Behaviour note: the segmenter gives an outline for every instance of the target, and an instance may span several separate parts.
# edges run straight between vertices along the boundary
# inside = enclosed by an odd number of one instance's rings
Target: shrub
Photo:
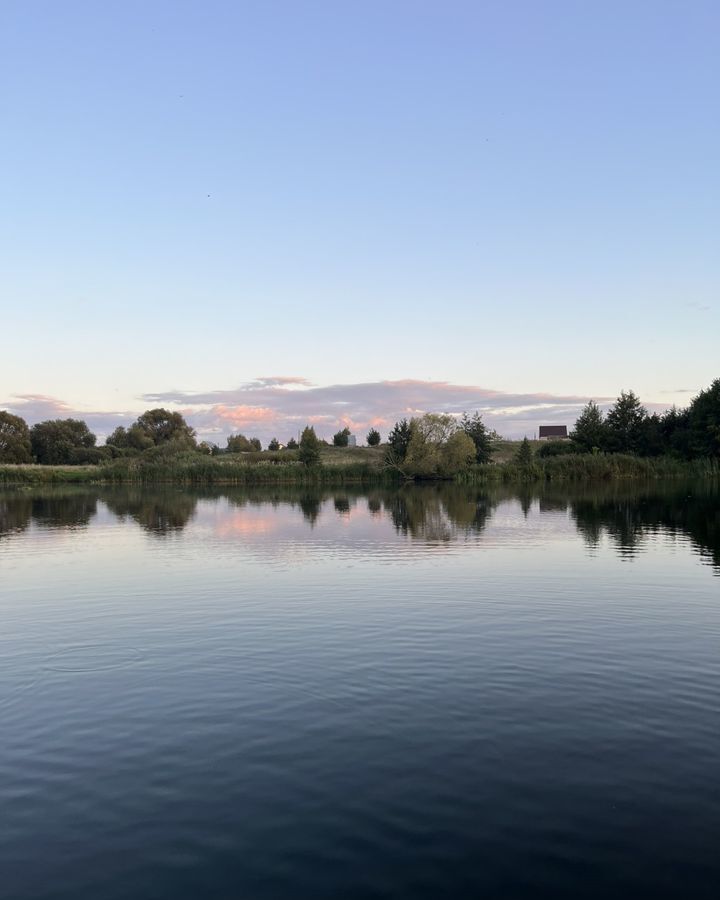
[[[349,428],[346,427],[334,434],[333,439],[333,445],[339,447],[348,447],[348,440],[351,433]]]
[[[579,452],[573,444],[566,441],[546,441],[538,450],[536,455],[540,458],[545,458],[569,455]]]

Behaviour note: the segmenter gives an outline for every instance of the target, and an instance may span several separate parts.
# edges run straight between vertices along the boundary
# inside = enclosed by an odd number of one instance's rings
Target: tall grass
[[[93,465],[71,466],[19,465],[0,465],[0,485],[27,484],[79,484],[98,483],[102,481],[99,474],[102,470],[101,466]]]
[[[348,463],[344,465],[306,467],[299,463],[267,461],[255,462],[221,462],[211,459],[194,456],[190,458],[172,459],[150,463],[131,460],[118,460],[101,467],[102,473],[101,478],[104,483],[122,483],[155,484],[168,483],[192,485],[255,485],[270,484],[321,485],[368,484],[387,481],[387,476],[378,467],[362,463]]]
[[[398,474],[383,468],[373,459],[363,461],[352,458],[308,468],[289,458],[220,459],[194,454],[151,459],[121,458],[99,465],[74,466],[0,465],[0,484],[131,484],[142,485],[165,484],[208,486],[297,485],[303,486],[390,485],[402,480]],[[553,482],[586,482],[683,477],[720,477],[720,463],[716,460],[683,461],[668,457],[648,458],[611,454],[607,455],[571,455],[534,460],[528,465],[509,462],[473,466],[456,476],[456,483],[472,485]]]
[[[652,479],[674,477],[720,477],[720,464],[715,460],[682,461],[671,457],[645,458],[619,454],[575,454],[534,460],[528,466],[512,462],[474,466],[457,476],[458,482],[467,484],[556,482],[606,481],[628,479]]]

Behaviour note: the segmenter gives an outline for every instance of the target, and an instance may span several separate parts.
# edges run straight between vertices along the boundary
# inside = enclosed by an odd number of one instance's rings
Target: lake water
[[[441,486],[361,493],[352,491],[15,490],[0,494],[0,896],[11,900],[149,898],[718,897],[720,890],[720,498],[717,485],[673,485],[511,492]]]

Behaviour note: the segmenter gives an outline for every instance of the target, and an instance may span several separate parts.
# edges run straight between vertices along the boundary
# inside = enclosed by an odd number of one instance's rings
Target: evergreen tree
[[[515,455],[515,462],[524,466],[531,464],[533,460],[533,450],[527,437],[524,437]]]
[[[268,451],[277,451],[281,448],[279,442],[276,437],[273,437],[268,444]]]
[[[302,433],[299,448],[299,457],[301,462],[308,467],[313,466],[319,463],[320,455],[320,445],[316,434],[312,426],[306,426]]]
[[[405,419],[396,423],[388,437],[389,454],[391,454],[396,462],[402,462],[405,458],[412,435],[412,425]]]
[[[639,398],[631,391],[622,391],[616,402],[609,412],[605,422],[607,431],[608,449],[614,452],[629,453],[637,453],[641,451],[643,442],[644,421],[647,417],[647,412],[640,402]]]
[[[694,398],[688,410],[689,440],[689,448],[692,456],[720,458],[720,378],[714,380],[711,386]]]
[[[381,436],[378,430],[371,428],[367,435],[366,440],[368,445],[372,447],[380,445],[381,440]]]
[[[496,449],[495,445],[498,439],[498,435],[484,424],[479,413],[475,412],[470,418],[465,412],[460,422],[460,428],[467,436],[471,438],[475,447],[475,461],[478,463],[487,463],[491,461],[491,455]]]
[[[595,448],[605,449],[607,442],[606,428],[602,412],[594,401],[590,400],[580,414],[570,435],[572,443],[579,452],[592,452]]]

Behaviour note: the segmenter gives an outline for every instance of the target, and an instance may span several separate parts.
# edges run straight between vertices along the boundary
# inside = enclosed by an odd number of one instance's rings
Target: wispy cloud
[[[127,411],[91,410],[77,408],[60,399],[48,395],[38,394],[15,394],[4,403],[0,402],[0,407],[22,417],[31,424],[51,419],[66,418],[73,418],[85,420],[92,431],[102,436],[107,436],[119,425],[127,425],[137,418],[137,413]]]
[[[711,309],[711,305],[697,301],[687,301],[683,304],[686,308],[701,312],[709,312]]]
[[[328,437],[339,427],[346,425],[361,436],[370,426],[387,431],[398,419],[432,411],[459,415],[466,411],[479,411],[489,425],[504,434],[516,436],[534,432],[540,423],[553,422],[573,424],[579,410],[590,398],[578,395],[557,395],[541,392],[526,394],[504,392],[477,386],[411,379],[316,386],[299,377],[258,378],[234,389],[202,392],[172,391],[145,394],[143,400],[150,405],[168,405],[181,408],[203,435],[224,435],[230,429],[251,431],[262,438],[274,436],[285,439],[307,423],[315,425],[319,433]],[[610,398],[596,398],[602,402]]]
[[[228,434],[240,432],[259,437],[264,443],[274,436],[285,441],[307,424],[313,424],[321,436],[329,438],[339,427],[347,426],[362,439],[370,427],[378,428],[384,437],[397,420],[429,412],[440,412],[458,416],[465,412],[480,411],[486,424],[508,438],[534,434],[540,424],[573,424],[580,410],[590,398],[583,395],[557,395],[544,392],[511,393],[478,386],[412,379],[318,386],[299,376],[273,376],[254,379],[233,389],[200,392],[172,391],[148,393],[139,398],[144,407],[166,406],[181,411],[201,436],[222,443]],[[71,417],[84,419],[102,439],[118,426],[130,424],[138,415],[137,411],[77,408],[58,398],[40,394],[14,395],[0,406],[22,416],[31,424],[46,419]],[[610,397],[593,397],[604,409],[615,400]],[[647,403],[649,411],[662,411],[662,404]]]

